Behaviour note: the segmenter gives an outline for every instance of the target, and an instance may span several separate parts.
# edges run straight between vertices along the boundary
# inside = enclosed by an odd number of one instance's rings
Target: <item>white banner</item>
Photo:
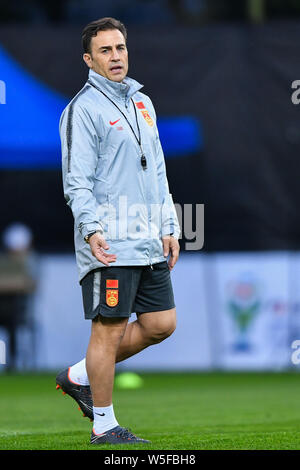
[[[170,338],[147,349],[118,365],[120,369],[155,370],[203,370],[214,369],[235,370],[281,370],[287,368],[300,368],[300,327],[300,253],[269,253],[212,254],[192,253],[182,253],[178,262],[171,274],[177,311],[177,329]],[[26,360],[29,365],[34,364],[39,369],[60,369],[76,363],[84,357],[88,343],[91,325],[84,317],[81,293],[74,256],[41,256],[39,262],[39,284],[33,304],[36,336],[36,353],[33,361]],[[21,329],[18,335],[19,360],[20,368],[33,349],[26,346],[31,337],[25,338]],[[5,341],[9,361],[9,340],[3,329],[0,340]],[[0,371],[6,369],[3,364]]]
[[[217,336],[214,341],[217,345],[218,350],[216,366],[226,369],[271,369],[276,370],[290,366],[289,321],[289,255],[285,253],[262,253],[260,254],[236,254],[216,255],[214,261],[216,295],[214,303],[214,313],[215,329]]]

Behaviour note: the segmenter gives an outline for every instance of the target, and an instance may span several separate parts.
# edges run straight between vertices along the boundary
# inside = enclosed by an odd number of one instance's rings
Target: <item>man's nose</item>
[[[119,51],[117,49],[113,49],[112,51],[112,55],[111,59],[116,61],[120,59]]]

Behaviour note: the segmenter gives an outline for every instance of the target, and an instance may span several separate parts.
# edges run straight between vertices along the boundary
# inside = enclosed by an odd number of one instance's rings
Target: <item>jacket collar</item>
[[[124,78],[123,82],[115,82],[110,80],[90,69],[89,72],[89,79],[94,85],[102,90],[102,91],[110,96],[112,96],[125,99],[126,101],[130,99],[133,95],[144,86],[135,80],[128,77]]]

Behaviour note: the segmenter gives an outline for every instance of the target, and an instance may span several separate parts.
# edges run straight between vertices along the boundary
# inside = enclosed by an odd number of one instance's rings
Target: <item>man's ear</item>
[[[92,58],[90,54],[88,53],[84,53],[83,55],[83,59],[86,64],[89,68],[92,68]]]

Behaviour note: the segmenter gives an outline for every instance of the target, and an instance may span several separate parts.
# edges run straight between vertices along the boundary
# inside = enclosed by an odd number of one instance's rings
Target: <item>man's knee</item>
[[[170,315],[164,318],[163,315],[159,318],[154,319],[152,322],[148,322],[147,326],[144,327],[144,331],[150,344],[155,344],[160,342],[172,335],[176,328],[176,319],[175,315]]]
[[[167,324],[157,325],[157,327],[152,329],[150,332],[150,337],[151,341],[153,344],[158,343],[168,338],[168,337],[172,335],[176,328],[176,324],[171,323]]]

